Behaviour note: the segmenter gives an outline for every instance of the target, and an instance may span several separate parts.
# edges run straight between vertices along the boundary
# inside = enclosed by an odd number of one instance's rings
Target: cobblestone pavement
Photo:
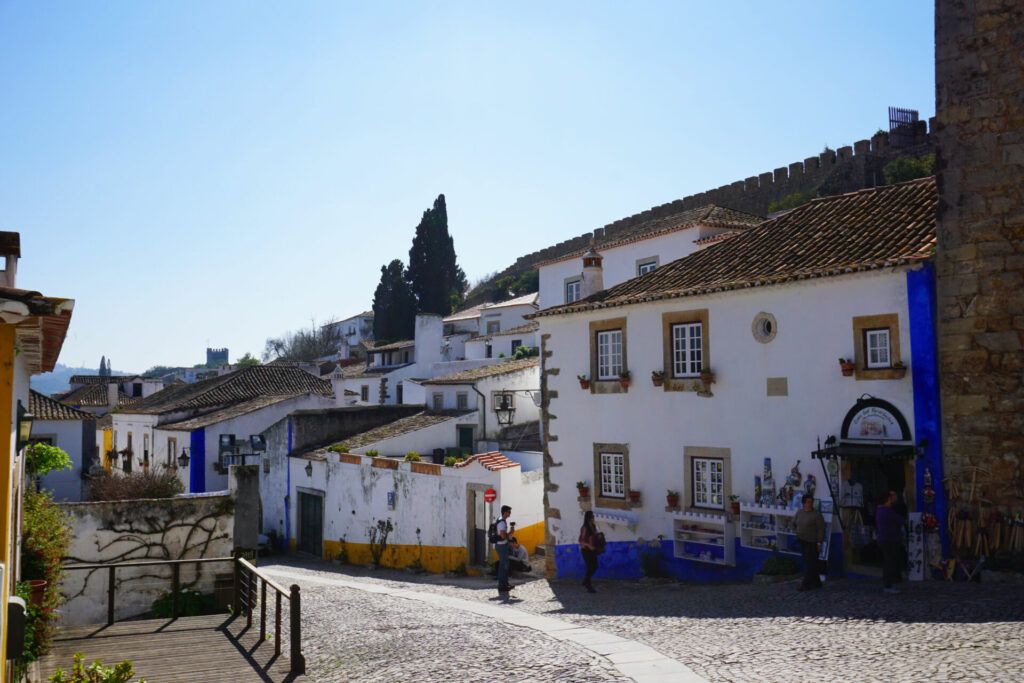
[[[976,681],[1017,683],[1024,680],[1024,586],[933,582],[909,585],[901,596],[883,595],[875,581],[833,580],[822,592],[796,593],[792,584],[761,585],[743,584],[713,586],[671,583],[598,582],[598,595],[585,594],[576,583],[533,579],[516,587],[514,606],[520,610],[547,615],[643,642],[714,682],[749,681]],[[616,670],[591,655],[519,628],[512,634],[476,615],[410,610],[409,601],[354,595],[360,591],[319,590],[310,584],[311,603],[319,603],[303,620],[317,662],[326,662],[358,681],[416,672],[419,680],[616,680]],[[495,596],[494,583],[484,578],[453,578],[289,560],[270,563],[281,569],[439,593],[464,599],[487,601]],[[510,656],[490,656],[489,642],[512,635]],[[417,661],[409,642],[429,643],[429,665]],[[330,634],[316,634],[321,621],[338,624]],[[495,673],[510,662],[515,667],[503,678]],[[350,607],[339,603],[347,598],[355,602]]]

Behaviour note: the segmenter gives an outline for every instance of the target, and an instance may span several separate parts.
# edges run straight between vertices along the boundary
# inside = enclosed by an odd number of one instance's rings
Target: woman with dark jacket
[[[593,511],[587,510],[585,514],[579,537],[579,545],[586,569],[585,577],[582,585],[591,593],[597,593],[592,584],[592,578],[598,567],[598,558],[599,554],[597,549],[598,533]]]

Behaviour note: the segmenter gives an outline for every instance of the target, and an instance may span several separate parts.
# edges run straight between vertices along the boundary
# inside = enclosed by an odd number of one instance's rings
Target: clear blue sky
[[[140,371],[152,365],[203,363],[206,344],[230,347],[232,357],[261,352],[267,336],[369,308],[383,262],[406,257],[416,223],[438,193],[445,193],[458,257],[471,280],[509,265],[516,257],[664,202],[763,172],[869,136],[887,125],[887,105],[918,108],[926,118],[934,113],[933,1],[894,2],[386,3],[68,2],[0,1],[0,229],[22,232],[20,285],[76,299],[74,321],[60,361],[95,366],[105,353],[119,370]]]

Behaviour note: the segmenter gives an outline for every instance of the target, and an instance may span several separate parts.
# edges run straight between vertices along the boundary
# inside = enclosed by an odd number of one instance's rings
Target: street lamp
[[[304,469],[308,477],[312,477],[313,470],[312,461],[307,461],[307,464]]]
[[[499,426],[508,426],[512,424],[515,411],[512,392],[503,390],[494,394],[494,408]]]
[[[34,419],[34,415],[28,411],[19,399],[17,406],[17,430],[18,438],[17,449],[19,451],[27,445],[31,439],[32,425]]]
[[[190,461],[190,457],[187,453],[187,448],[183,447],[180,455],[178,456],[177,461],[180,467],[184,468],[188,467]]]

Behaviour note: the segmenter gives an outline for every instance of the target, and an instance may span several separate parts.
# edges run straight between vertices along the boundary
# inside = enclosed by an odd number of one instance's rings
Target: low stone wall
[[[70,516],[73,532],[67,563],[107,563],[149,559],[176,559],[230,556],[234,545],[235,502],[228,492],[162,499],[76,503],[61,504],[61,510]],[[68,570],[61,586],[67,601],[60,608],[63,625],[105,623],[107,616],[108,570]],[[148,612],[157,598],[171,589],[171,567],[119,568],[116,574],[115,618],[121,620]],[[181,567],[181,587],[206,593],[213,593],[215,573],[231,573],[231,565],[212,564],[185,566]]]

